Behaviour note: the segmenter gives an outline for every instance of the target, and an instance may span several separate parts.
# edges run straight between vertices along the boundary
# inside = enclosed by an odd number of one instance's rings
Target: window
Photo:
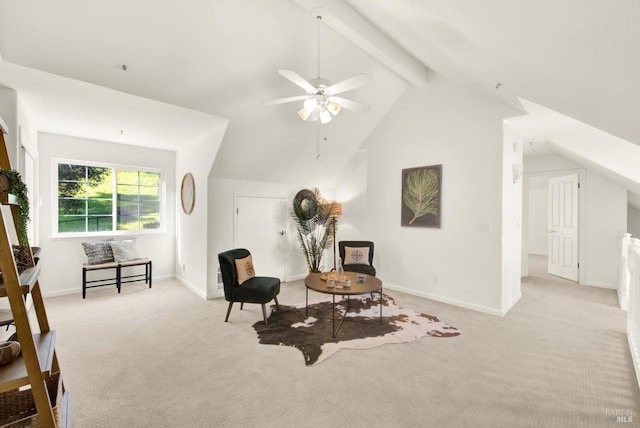
[[[135,230],[134,231],[160,229],[162,224],[162,174],[158,171],[125,167],[121,168],[97,164],[86,165],[57,161],[57,212],[57,230],[59,234],[72,233],[92,233]]]

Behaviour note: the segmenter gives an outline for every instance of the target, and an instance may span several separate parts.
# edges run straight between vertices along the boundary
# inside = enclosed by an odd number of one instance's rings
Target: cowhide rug
[[[276,311],[274,305],[268,320],[269,324],[265,325],[261,320],[253,325],[259,337],[259,343],[295,347],[302,352],[307,366],[317,364],[343,348],[352,349],[368,349],[388,343],[402,343],[414,341],[424,336],[445,337],[459,336],[460,331],[440,321],[437,317],[415,312],[410,309],[399,307],[391,297],[383,294],[383,317],[380,325],[378,295],[374,293],[374,299],[359,296],[351,297],[349,312],[336,338],[332,338],[332,328],[331,313],[333,305],[331,301],[310,304],[308,318],[305,314],[305,304],[290,306],[280,304],[280,310]],[[336,310],[336,326],[346,307],[346,301],[342,301]]]

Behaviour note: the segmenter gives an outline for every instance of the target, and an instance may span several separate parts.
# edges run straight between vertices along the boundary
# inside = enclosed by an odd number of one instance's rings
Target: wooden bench
[[[121,285],[125,283],[145,281],[151,289],[152,285],[152,262],[147,258],[143,258],[121,262],[112,262],[100,264],[83,264],[83,279],[82,292],[83,300],[86,296],[86,289],[111,285],[116,285],[119,294],[121,291]],[[107,270],[108,269],[115,269],[115,277],[91,280],[87,281],[87,271]],[[135,266],[141,266],[145,265],[145,273],[133,275],[123,276],[121,268]]]

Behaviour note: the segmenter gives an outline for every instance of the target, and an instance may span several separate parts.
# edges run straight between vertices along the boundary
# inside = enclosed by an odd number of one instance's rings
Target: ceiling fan
[[[329,123],[333,116],[338,115],[343,108],[359,112],[366,112],[370,109],[368,105],[341,97],[336,95],[361,87],[369,82],[369,76],[360,74],[334,84],[327,80],[320,77],[320,26],[322,18],[322,10],[317,8],[314,12],[318,23],[318,77],[308,81],[303,78],[296,72],[282,69],[277,72],[304,90],[307,94],[277,99],[263,103],[267,105],[274,105],[304,100],[302,109],[298,110],[298,115],[305,121],[313,122],[318,120],[323,124]]]

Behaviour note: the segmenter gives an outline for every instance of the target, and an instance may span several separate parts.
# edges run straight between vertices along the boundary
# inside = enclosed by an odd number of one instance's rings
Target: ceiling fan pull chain
[[[316,159],[319,159],[320,155],[320,146],[321,142],[327,142],[328,140],[325,135],[324,137],[323,134],[323,128],[320,123],[317,126],[316,152]]]
[[[319,124],[317,127],[316,150],[316,160],[319,159],[320,155],[320,150],[321,130],[322,128]]]

